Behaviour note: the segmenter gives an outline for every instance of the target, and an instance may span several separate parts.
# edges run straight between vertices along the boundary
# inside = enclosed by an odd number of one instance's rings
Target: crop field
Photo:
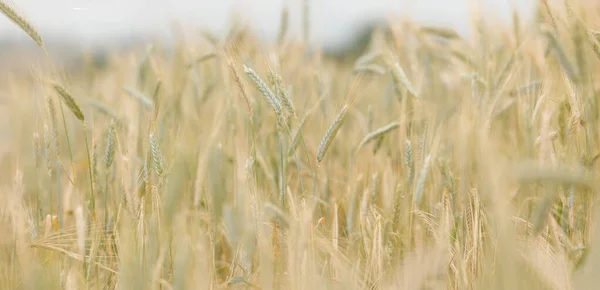
[[[493,23],[474,11],[469,37],[445,27],[424,26],[408,19],[394,19],[373,30],[364,48],[335,56],[305,45],[306,35],[296,38],[288,36],[286,17],[282,17],[278,41],[264,42],[243,25],[234,25],[224,38],[205,33],[179,34],[171,45],[158,41],[108,53],[102,62],[87,53],[74,65],[65,66],[48,52],[44,37],[17,7],[0,0],[1,16],[10,19],[36,47],[28,63],[0,67],[0,289],[595,289],[600,281],[600,241],[597,237],[600,139],[600,12],[591,1],[555,3],[540,0],[537,17],[529,24],[515,13],[512,23]]]

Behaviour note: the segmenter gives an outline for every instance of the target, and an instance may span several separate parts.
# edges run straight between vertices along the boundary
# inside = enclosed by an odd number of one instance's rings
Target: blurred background
[[[18,10],[34,24],[49,45],[68,45],[71,49],[96,48],[160,37],[167,38],[172,35],[173,27],[181,27],[187,30],[201,28],[206,29],[217,35],[223,34],[231,24],[232,16],[238,17],[245,25],[249,25],[265,41],[277,38],[282,8],[287,7],[289,14],[289,32],[292,37],[301,35],[303,5],[305,0],[131,0],[12,0]],[[432,25],[451,26],[461,33],[468,34],[470,17],[473,8],[479,6],[488,20],[509,22],[515,9],[519,11],[523,20],[534,15],[536,0],[308,0],[310,28],[310,44],[327,49],[346,45],[366,26],[383,21],[388,17],[408,17],[416,21]],[[0,40],[5,48],[9,44],[28,43],[27,37],[5,18],[0,16]]]

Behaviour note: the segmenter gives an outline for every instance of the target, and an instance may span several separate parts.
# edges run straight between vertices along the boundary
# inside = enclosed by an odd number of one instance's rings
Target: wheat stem
[[[423,163],[417,184],[415,190],[414,197],[415,205],[420,206],[422,202],[424,189],[427,177],[429,171],[430,163],[431,156],[429,154],[425,159]]]
[[[92,218],[95,218],[95,197],[93,181],[93,176],[92,167],[88,166],[89,177],[90,191],[91,194],[90,203],[91,210],[90,211]],[[88,140],[87,135],[88,135],[87,131],[87,126],[84,121],[83,128],[84,126],[84,136],[86,148],[88,165],[92,165],[91,160],[90,149]]]

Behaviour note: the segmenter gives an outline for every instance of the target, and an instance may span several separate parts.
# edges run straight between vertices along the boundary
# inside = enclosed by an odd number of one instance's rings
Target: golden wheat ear
[[[365,145],[370,142],[376,139],[378,139],[382,137],[386,134],[400,127],[400,123],[396,122],[393,122],[383,127],[379,128],[372,132],[371,132],[365,136],[363,140],[360,142],[356,151],[357,152]]]
[[[29,23],[26,19],[17,13],[17,11],[3,0],[0,0],[0,11],[14,23],[20,27],[23,31],[29,35],[31,39],[35,41],[41,48],[45,50],[45,46],[43,41],[41,37],[35,27]]]

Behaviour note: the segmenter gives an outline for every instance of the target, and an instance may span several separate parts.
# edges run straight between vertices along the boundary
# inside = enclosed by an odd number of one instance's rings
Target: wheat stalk
[[[579,79],[586,80],[588,76],[588,72],[586,54],[586,48],[584,45],[584,39],[586,35],[586,31],[583,30],[585,29],[579,21],[575,21],[573,25],[572,33],[571,31],[572,39],[574,44],[575,52],[575,58],[577,67],[577,71]]]
[[[372,105],[369,105],[367,109],[367,129],[370,133],[373,129],[373,125],[374,119],[373,109]]]
[[[97,185],[98,167],[98,142],[93,141],[92,150],[92,161],[91,165],[92,169],[92,174],[94,178],[94,186],[96,192],[98,190],[96,190],[98,183]]]
[[[52,125],[52,136],[51,138],[53,142],[54,152],[57,157],[59,154],[59,147],[58,132],[58,128],[56,122],[56,109],[54,103],[51,98],[48,98],[49,115]]]
[[[302,24],[303,40],[305,44],[309,44],[310,30],[310,9],[309,0],[303,0],[302,15]]]
[[[310,114],[310,112],[303,117],[303,118],[298,126],[296,133],[292,139],[289,150],[288,155],[290,155],[294,153],[297,146],[302,135],[302,131],[306,122],[307,119]]]
[[[281,15],[280,28],[278,36],[278,42],[280,45],[284,43],[283,42],[287,33],[289,25],[289,10],[287,6],[282,7]]]

